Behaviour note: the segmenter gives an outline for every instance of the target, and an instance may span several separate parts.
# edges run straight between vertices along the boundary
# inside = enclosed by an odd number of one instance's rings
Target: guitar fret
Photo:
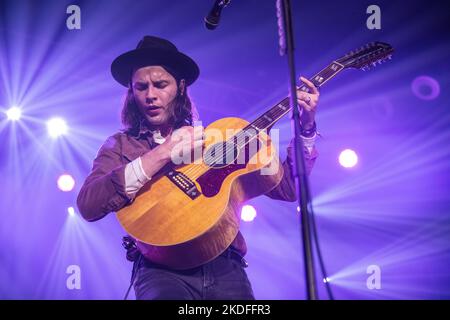
[[[320,84],[324,81],[324,77],[323,77],[319,75],[315,76],[317,77],[314,77],[315,82],[319,84]]]
[[[271,117],[266,114],[263,115],[263,116],[267,121],[272,122],[273,120]]]
[[[272,125],[291,110],[289,98],[285,98],[250,124],[245,128],[243,130],[244,132],[249,129],[252,128],[258,131],[266,129]],[[320,87],[339,72],[344,69],[344,66],[336,61],[334,61],[311,78],[309,79],[316,87]],[[310,92],[310,90],[303,82],[297,89],[304,92]]]
[[[289,107],[285,106],[281,103],[277,106],[280,108],[284,111]]]

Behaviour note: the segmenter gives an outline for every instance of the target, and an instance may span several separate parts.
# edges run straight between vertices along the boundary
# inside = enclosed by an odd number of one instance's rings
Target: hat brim
[[[142,48],[129,51],[117,57],[111,65],[111,73],[115,80],[124,86],[128,87],[133,71],[142,67],[155,65],[162,66],[166,66],[175,72],[180,79],[185,79],[187,85],[191,85],[199,76],[199,68],[195,61],[186,55],[180,52],[169,51],[160,49],[148,48]]]

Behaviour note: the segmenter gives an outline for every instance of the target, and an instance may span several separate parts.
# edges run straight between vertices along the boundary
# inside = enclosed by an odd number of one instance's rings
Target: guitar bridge
[[[201,193],[197,188],[194,182],[190,179],[184,174],[175,170],[170,170],[166,175],[173,183],[187,195],[192,199],[194,199],[198,197]]]

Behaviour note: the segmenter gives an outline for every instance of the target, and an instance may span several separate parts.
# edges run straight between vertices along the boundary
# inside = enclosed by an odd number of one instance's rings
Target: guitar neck
[[[260,131],[265,130],[269,128],[275,123],[279,120],[291,110],[290,102],[289,101],[289,96],[278,103],[269,110],[252,122],[245,128],[242,130],[253,130]],[[316,87],[320,87],[344,69],[344,66],[336,61],[333,62],[309,79]],[[298,89],[305,92],[309,92],[309,88],[303,83]]]

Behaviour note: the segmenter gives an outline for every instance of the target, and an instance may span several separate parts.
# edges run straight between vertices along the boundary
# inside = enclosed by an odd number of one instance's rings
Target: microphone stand
[[[294,174],[298,203],[300,210],[300,219],[303,244],[303,248],[307,294],[307,300],[317,300],[316,282],[312,249],[310,215],[312,211],[310,209],[312,205],[307,175],[305,170],[304,147],[301,135],[302,129],[300,119],[300,114],[297,103],[297,93],[296,78],[294,56],[294,42],[290,0],[277,0],[277,8],[280,42],[281,47],[280,52],[281,55],[287,54],[288,62],[290,85],[291,126],[291,130],[294,137]]]

